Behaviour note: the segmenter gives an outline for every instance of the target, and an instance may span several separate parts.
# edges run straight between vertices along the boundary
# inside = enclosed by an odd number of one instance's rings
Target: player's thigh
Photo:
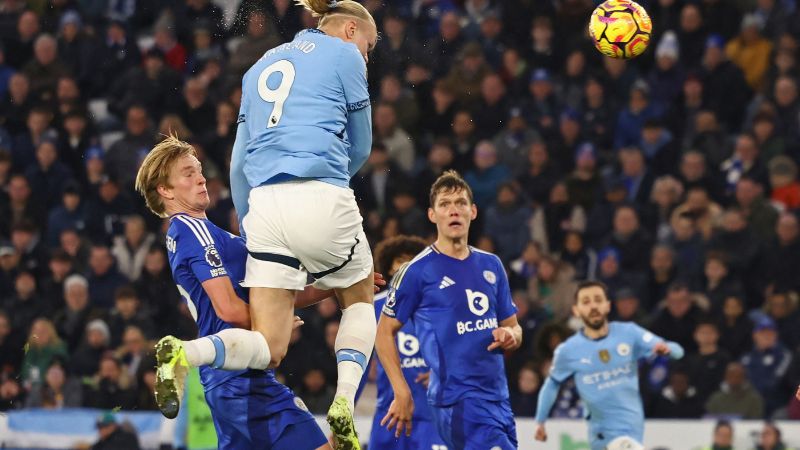
[[[248,434],[246,422],[240,412],[247,408],[247,400],[245,395],[223,384],[205,393],[205,398],[210,410],[216,431],[219,449],[227,449],[244,450],[252,447]]]
[[[243,227],[247,237],[246,243],[248,252],[245,277],[242,286],[256,288],[273,288],[291,290],[303,290],[307,279],[306,274],[296,256],[289,247],[283,231],[285,227],[284,219],[280,213],[281,202],[276,197],[276,186],[267,185],[254,188],[250,193],[249,200],[250,208],[247,215],[243,219]]]
[[[413,422],[413,429],[411,439],[411,444],[409,449],[436,450],[449,450],[446,444],[439,434],[436,424],[431,420],[418,420]]]
[[[348,288],[368,278],[372,271],[373,263],[369,245],[363,230],[362,219],[352,190],[317,181],[308,181],[301,183],[286,183],[286,192],[278,192],[279,200],[283,209],[285,226],[284,232],[288,246],[293,254],[299,259],[305,269],[315,280],[315,286],[321,289],[337,289]]]
[[[464,433],[463,437],[458,436],[455,440],[464,441],[464,450],[512,450],[518,447],[515,422],[508,401],[490,401],[474,398],[469,398],[462,401],[462,409],[459,420],[463,423],[452,426],[456,432]]]
[[[273,361],[278,361],[283,358],[288,348],[293,325],[295,291],[271,288],[251,288],[249,299],[252,330],[261,332],[267,341]]]

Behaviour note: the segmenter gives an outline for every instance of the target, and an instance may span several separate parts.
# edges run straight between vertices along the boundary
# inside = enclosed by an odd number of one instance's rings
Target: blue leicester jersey
[[[397,344],[400,357],[402,371],[411,391],[415,404],[413,419],[418,420],[432,420],[426,398],[427,390],[424,385],[415,381],[419,375],[426,373],[430,370],[421,354],[420,343],[417,337],[412,322],[406,322],[397,334]],[[381,416],[377,420],[382,419],[394,398],[390,381],[379,360],[375,357],[377,395],[376,416]],[[379,320],[380,313],[386,302],[388,291],[383,291],[375,296],[374,303],[377,315]]]
[[[654,346],[664,340],[633,323],[621,322],[610,322],[608,335],[595,341],[578,332],[556,348],[550,375],[558,384],[573,376],[580,396],[587,408],[591,434],[601,433],[607,438],[627,435],[641,442],[643,437],[644,415],[639,389],[638,370],[638,360],[652,354]]]
[[[351,166],[350,144],[345,131],[348,113],[369,107],[365,60],[355,45],[327,35],[316,28],[299,32],[294,40],[270,50],[244,74],[239,122],[245,122],[250,138],[246,145],[244,172],[250,187],[276,183],[296,178],[309,178],[347,187],[351,176],[359,169]],[[359,155],[359,168],[367,155]]]
[[[465,398],[477,398],[495,401],[509,398],[502,350],[486,351],[493,340],[492,330],[499,327],[499,323],[515,314],[516,308],[512,301],[506,274],[498,256],[471,248],[469,256],[461,261],[439,252],[435,246],[429,246],[395,275],[382,313],[403,323],[412,322],[422,350],[422,355],[432,370],[428,392],[428,403],[438,407],[450,406]]]
[[[185,214],[176,214],[171,217],[166,239],[169,261],[173,277],[181,294],[198,326],[199,337],[211,335],[232,326],[217,316],[210,299],[201,284],[205,281],[214,278],[226,276],[230,278],[237,296],[247,301],[247,291],[238,284],[244,277],[247,252],[244,239],[224,231],[206,219],[195,218]],[[209,366],[201,366],[200,371],[201,381],[206,391],[217,386],[229,378],[242,374],[247,371],[230,371],[213,369]],[[270,377],[274,376],[272,372],[259,371]]]

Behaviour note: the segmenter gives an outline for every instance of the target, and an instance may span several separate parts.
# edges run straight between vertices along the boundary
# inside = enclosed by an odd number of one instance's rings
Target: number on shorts
[[[268,117],[267,128],[271,128],[277,126],[282,116],[283,108],[284,104],[288,97],[295,77],[295,69],[292,63],[287,60],[279,60],[265,68],[259,76],[257,84],[259,96],[265,101],[274,104],[273,108]],[[275,72],[280,72],[282,76],[280,83],[276,89],[270,89],[267,83],[268,78]]]

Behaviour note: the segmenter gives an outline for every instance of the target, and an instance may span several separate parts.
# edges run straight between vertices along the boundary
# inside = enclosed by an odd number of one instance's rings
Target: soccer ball
[[[651,37],[652,25],[650,17],[642,6],[630,0],[607,0],[598,6],[593,12],[589,23],[588,30],[596,48],[603,54],[610,57],[627,59],[635,57],[643,53],[648,46]]]

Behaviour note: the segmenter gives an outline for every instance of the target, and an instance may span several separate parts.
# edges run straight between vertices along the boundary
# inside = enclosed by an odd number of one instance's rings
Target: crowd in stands
[[[582,279],[600,280],[609,287],[614,320],[633,321],[686,348],[688,356],[675,364],[658,357],[641,363],[643,398],[648,417],[681,418],[712,416],[800,419],[800,405],[791,395],[800,382],[800,225],[797,214],[800,203],[800,7],[795,0],[642,0],[652,17],[654,33],[648,53],[632,61],[603,58],[586,38],[585,24],[596,2],[585,0],[366,0],[381,33],[368,67],[375,139],[368,163],[352,181],[371,244],[398,234],[436,236],[426,214],[430,184],[446,169],[456,168],[471,185],[479,212],[470,232],[473,245],[498,254],[506,265],[524,334],[523,347],[506,357],[514,413],[531,417],[555,347],[581,326],[570,314],[575,286]],[[238,225],[228,190],[229,155],[235,135],[243,72],[265,52],[316,21],[289,0],[259,1],[161,0],[0,0],[0,409],[78,406],[154,410],[152,342],[166,334],[192,339],[197,329],[172,279],[164,246],[165,222],[149,213],[132,188],[137,166],[156,141],[173,132],[194,145],[202,160],[210,197],[209,220],[237,234]],[[333,345],[338,327],[339,307],[330,299],[301,312],[306,324],[295,332],[279,374],[315,412],[324,412],[333,397],[336,373]],[[562,390],[552,416],[578,418],[583,414],[573,386]]]

